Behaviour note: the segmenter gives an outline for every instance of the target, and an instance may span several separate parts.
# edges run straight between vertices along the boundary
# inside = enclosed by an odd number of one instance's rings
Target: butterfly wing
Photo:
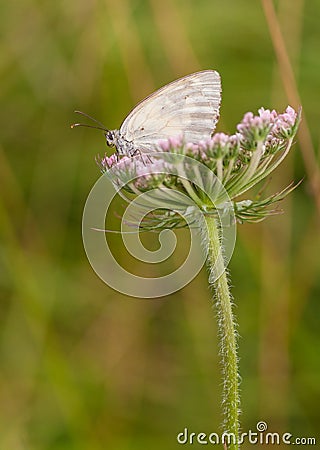
[[[183,135],[185,141],[195,143],[211,136],[219,117],[219,109],[221,97],[221,83],[219,74],[211,69],[194,73],[169,83],[140,102],[129,114],[120,127],[120,135],[129,141],[133,142],[136,149],[147,152],[156,150],[155,144],[160,140]]]

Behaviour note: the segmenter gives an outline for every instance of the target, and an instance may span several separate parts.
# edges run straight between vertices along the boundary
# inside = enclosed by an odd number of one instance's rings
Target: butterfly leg
[[[151,164],[152,162],[152,160],[149,155],[143,155],[141,151],[139,150],[141,149],[135,149],[132,155],[133,156],[139,155],[141,157],[141,161],[142,161],[144,165],[147,165],[145,161],[144,156],[148,159]]]

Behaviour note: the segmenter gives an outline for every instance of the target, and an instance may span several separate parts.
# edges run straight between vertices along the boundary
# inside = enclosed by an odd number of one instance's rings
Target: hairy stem
[[[220,232],[216,218],[210,216],[206,216],[207,233],[206,240],[208,255],[209,283],[213,287],[215,304],[218,322],[218,329],[220,341],[220,350],[223,380],[223,391],[222,402],[224,419],[223,424],[223,432],[232,434],[238,442],[239,430],[239,408],[240,404],[239,393],[238,359],[237,352],[237,335],[232,308],[232,302],[224,263]],[[237,450],[240,446],[231,438],[229,445],[224,447],[233,450]]]

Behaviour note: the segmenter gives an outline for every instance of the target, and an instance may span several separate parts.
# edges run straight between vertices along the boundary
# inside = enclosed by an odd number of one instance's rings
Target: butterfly
[[[139,153],[151,153],[157,150],[157,142],[182,135],[185,142],[192,143],[197,143],[201,140],[211,137],[219,117],[219,110],[221,98],[221,84],[220,75],[215,70],[205,70],[187,75],[164,86],[147,97],[135,106],[122,123],[119,130],[109,130],[100,122],[80,111],[74,111],[83,115],[96,122],[99,126],[88,125],[80,123],[74,124],[70,127],[81,126],[102,129],[105,135],[107,146],[116,148],[117,155],[133,156]]]

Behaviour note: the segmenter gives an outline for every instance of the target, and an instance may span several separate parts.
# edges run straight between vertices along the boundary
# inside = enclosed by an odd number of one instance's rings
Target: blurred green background
[[[320,281],[319,196],[316,192],[318,171],[314,149],[319,147],[320,37],[320,1],[280,0],[274,3],[277,21],[272,15],[272,1],[164,0],[80,0],[62,1],[18,0],[1,2],[0,175],[1,184],[0,215],[1,244],[0,263],[1,309],[0,450],[94,450],[177,449],[176,435],[186,427],[195,432],[219,432],[221,379],[219,370],[215,317],[211,307],[205,269],[184,289],[166,299],[147,300],[130,298],[113,291],[95,275],[84,253],[81,235],[82,210],[89,191],[100,175],[93,156],[106,150],[103,135],[88,129],[70,130],[69,124],[77,120],[72,111],[80,108],[112,128],[118,127],[130,109],[147,94],[174,79],[197,70],[213,68],[221,73],[224,94],[218,130],[232,133],[245,112],[263,106],[284,110],[289,103],[297,107],[301,100],[305,115],[302,132],[289,156],[273,176],[267,191],[274,192],[295,180],[305,180],[281,206],[286,213],[259,224],[238,226],[237,244],[230,266],[240,336],[239,347],[242,382],[242,430],[254,429],[260,419],[268,422],[270,431],[289,432],[296,436],[317,436],[319,429],[320,373],[319,345]],[[126,253],[119,247],[118,260],[126,262]],[[289,60],[296,80],[291,78]]]

